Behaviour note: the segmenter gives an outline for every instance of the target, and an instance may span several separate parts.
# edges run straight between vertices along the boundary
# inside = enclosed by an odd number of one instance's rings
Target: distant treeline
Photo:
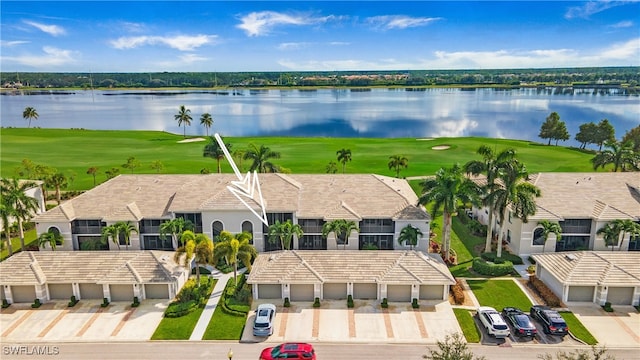
[[[156,88],[167,87],[190,88],[240,87],[262,87],[273,86],[296,87],[340,86],[351,87],[378,86],[447,86],[451,85],[504,86],[525,86],[556,85],[573,86],[596,85],[603,87],[615,87],[636,88],[640,83],[640,67],[598,67],[594,68],[513,69],[475,70],[422,70],[400,71],[352,71],[284,72],[162,72],[140,73],[48,73],[26,72],[0,72],[0,84],[5,87],[66,88]]]

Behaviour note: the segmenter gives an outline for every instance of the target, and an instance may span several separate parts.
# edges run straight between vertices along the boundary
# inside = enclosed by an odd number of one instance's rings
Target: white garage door
[[[595,286],[570,286],[568,293],[568,301],[581,302],[593,302],[593,295],[595,290]]]
[[[103,299],[104,295],[103,292],[103,288],[102,284],[81,283],[79,284],[80,294],[80,299]]]
[[[169,299],[169,288],[167,284],[145,284],[145,294],[147,299]]]
[[[50,299],[69,299],[73,294],[72,284],[48,284],[49,293]]]
[[[2,285],[0,285],[0,299],[2,300],[6,299],[5,293],[4,290],[4,286]]]
[[[374,284],[366,283],[355,283],[353,286],[353,299],[377,299],[377,284],[373,283]]]
[[[325,283],[323,286],[323,295],[324,299],[329,299],[338,300],[347,299],[347,283]]]
[[[282,299],[282,290],[280,284],[258,284],[258,299]]]
[[[420,291],[419,295],[421,300],[442,300],[443,296],[444,286],[442,285],[420,285]]]
[[[35,286],[30,285],[28,286],[12,286],[11,289],[13,297],[13,301],[16,303],[33,303],[36,297]]]
[[[387,285],[387,297],[388,301],[393,302],[412,302],[411,295],[411,285]]]
[[[609,302],[613,305],[632,305],[633,293],[634,287],[609,287],[608,291],[607,300]]]
[[[292,284],[290,290],[290,301],[314,301],[314,284]]]
[[[133,301],[134,294],[133,289],[133,285],[114,285],[110,285],[110,289],[111,301]]]

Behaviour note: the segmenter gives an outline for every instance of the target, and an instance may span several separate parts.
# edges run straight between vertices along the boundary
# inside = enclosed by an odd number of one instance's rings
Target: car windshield
[[[281,345],[278,345],[272,349],[271,354],[272,358],[276,358],[280,356],[281,352]]]
[[[269,312],[269,310],[265,309],[261,309],[260,311],[259,309],[258,316],[268,316]]]

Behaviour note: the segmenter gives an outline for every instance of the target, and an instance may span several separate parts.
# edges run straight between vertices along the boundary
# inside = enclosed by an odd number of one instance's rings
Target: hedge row
[[[472,267],[475,272],[482,275],[491,276],[502,276],[510,274],[514,272],[513,264],[509,261],[505,261],[504,263],[500,264],[496,264],[486,261],[480,257],[476,257],[473,261]]]
[[[229,315],[236,316],[246,316],[250,310],[249,299],[252,290],[246,286],[246,275],[242,274],[239,278],[236,286],[234,278],[229,279],[225,287],[221,301],[222,311]]]
[[[455,284],[451,287],[451,291],[454,301],[456,305],[461,305],[464,303],[465,299],[465,295],[463,289],[462,283],[460,279],[456,279],[456,284]]]
[[[504,262],[509,261],[515,265],[522,265],[523,261],[521,257],[507,252],[502,252],[501,257],[497,258],[497,252],[485,252],[480,255],[484,260],[496,263],[497,264],[506,263]]]
[[[561,306],[561,302],[560,300],[551,289],[550,289],[539,279],[534,275],[529,275],[529,282],[538,293],[541,296],[548,306],[557,307]]]
[[[188,314],[194,310],[198,307],[198,302],[191,300],[187,302],[171,302],[165,312],[164,316],[170,318],[175,318],[184,316]]]

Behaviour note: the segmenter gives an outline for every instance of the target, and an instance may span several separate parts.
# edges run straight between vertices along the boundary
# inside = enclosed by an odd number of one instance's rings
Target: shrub
[[[607,301],[602,307],[604,311],[608,312],[612,312],[614,311],[611,305],[612,305],[611,303]]]
[[[2,307],[3,309],[7,308],[12,304],[8,303],[9,302],[5,299],[2,299]]]
[[[290,302],[289,297],[285,297],[283,306],[288,308],[289,306],[290,308]]]
[[[531,264],[535,265],[536,263],[536,261],[531,257],[533,256],[528,256],[528,260]]]
[[[106,297],[104,298],[103,299],[103,304],[102,302],[101,307],[107,307],[109,305],[109,301]]]
[[[384,309],[388,308],[388,302],[386,297],[384,298],[383,299],[381,303],[381,307]]]
[[[71,296],[70,299],[69,304],[68,302],[68,307],[72,307],[76,305],[78,302],[78,301],[75,296]]]
[[[347,304],[348,308],[352,308],[354,307],[354,303],[352,295],[348,295],[347,302]]]
[[[203,275],[207,275],[211,274],[211,271],[204,267],[200,266],[200,274]],[[191,270],[191,274],[194,275],[196,274],[196,269],[195,267]]]
[[[538,293],[541,296],[548,306],[555,307],[560,307],[561,303],[560,299],[539,279],[534,275],[529,275],[529,282]]]
[[[482,253],[481,256],[484,260],[492,262],[497,264],[504,263],[509,260],[512,264],[519,265],[523,264],[523,260],[519,256],[509,253],[502,253],[500,258],[497,258],[497,252],[490,252],[486,253]]]
[[[456,305],[461,305],[463,304],[465,300],[465,296],[464,291],[461,280],[460,279],[456,279],[456,284],[455,284],[451,287],[451,291],[454,301]]]
[[[196,280],[192,278],[193,279],[188,279],[185,283],[183,287],[176,297],[179,302],[188,302],[192,300],[199,300],[200,296],[200,289],[197,285]]]
[[[510,261],[506,261],[500,264],[496,264],[488,262],[481,258],[477,257],[473,259],[472,267],[474,271],[482,275],[491,276],[502,276],[510,274],[514,271],[513,265]]]
[[[535,272],[536,266],[534,265],[529,265],[527,268],[527,272],[530,274],[535,274]]]
[[[33,304],[31,304],[31,308],[38,308],[42,305],[39,299],[37,298],[35,299]]]
[[[194,310],[198,307],[198,303],[193,300],[186,302],[171,302],[165,311],[164,316],[168,318],[175,318],[184,316],[188,314]]]
[[[319,308],[320,306],[320,300],[317,296],[314,301],[313,306],[315,308]]]
[[[412,308],[414,309],[418,309],[419,307],[418,299],[417,298],[413,298],[412,303]]]
[[[134,308],[139,306],[140,304],[138,297],[137,296],[133,298],[133,303],[131,304],[132,308],[133,306]]]
[[[362,246],[362,250],[378,250],[378,249],[377,245],[368,243]]]

